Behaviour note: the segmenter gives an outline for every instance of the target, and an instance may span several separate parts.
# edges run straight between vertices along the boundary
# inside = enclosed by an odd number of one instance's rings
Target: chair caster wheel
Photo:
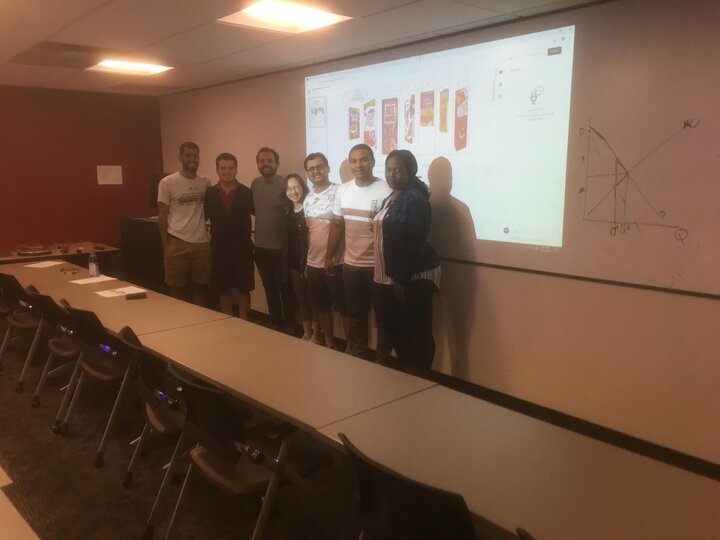
[[[127,489],[133,486],[133,478],[132,473],[126,473],[125,479],[124,480],[122,484],[122,487]]]
[[[97,468],[102,468],[104,465],[103,457],[103,453],[98,453],[96,459],[94,463],[94,467]]]
[[[32,399],[31,406],[34,408],[38,408],[40,404],[39,396],[35,395]]]
[[[60,434],[61,426],[60,422],[56,421],[54,421],[51,427],[52,432],[56,435]]]
[[[23,381],[18,381],[15,388],[15,392],[18,393],[23,393],[24,391],[24,385]]]

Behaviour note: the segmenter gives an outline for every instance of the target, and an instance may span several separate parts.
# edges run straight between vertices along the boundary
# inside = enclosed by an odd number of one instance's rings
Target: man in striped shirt
[[[369,359],[368,348],[368,317],[371,301],[375,293],[373,284],[374,264],[374,242],[372,220],[381,207],[383,200],[392,193],[386,182],[374,176],[373,169],[375,162],[372,149],[367,144],[358,144],[351,149],[349,155],[349,163],[355,179],[341,186],[335,198],[333,213],[335,218],[331,223],[328,245],[325,261],[325,270],[329,275],[334,273],[334,257],[338,251],[343,237],[345,242],[345,251],[343,269],[343,280],[346,306],[349,318],[349,331],[348,342],[352,355]],[[386,363],[386,359],[390,351],[387,337],[382,329],[383,325],[379,324],[376,351],[376,360],[380,363]]]

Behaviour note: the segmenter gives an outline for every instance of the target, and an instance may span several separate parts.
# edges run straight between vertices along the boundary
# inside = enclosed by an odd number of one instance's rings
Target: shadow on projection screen
[[[526,35],[305,78],[307,152],[321,151],[328,156],[335,183],[353,179],[346,162],[349,148],[361,142],[373,147],[376,159],[375,175],[384,179],[384,157],[396,147],[411,150],[418,159],[420,177],[430,184],[433,211],[432,244],[443,256],[473,260],[475,240],[560,248],[562,244],[566,170],[574,40],[574,25]]]

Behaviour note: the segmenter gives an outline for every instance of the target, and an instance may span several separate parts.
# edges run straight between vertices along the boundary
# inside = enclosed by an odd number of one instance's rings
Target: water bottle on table
[[[98,260],[97,256],[95,252],[90,252],[88,260],[88,267],[90,276],[96,277],[100,275]]]

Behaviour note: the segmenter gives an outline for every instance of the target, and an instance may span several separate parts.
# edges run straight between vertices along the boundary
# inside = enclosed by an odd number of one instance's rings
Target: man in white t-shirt
[[[373,281],[374,267],[374,241],[372,219],[380,209],[383,201],[392,191],[385,181],[374,176],[373,169],[375,162],[372,149],[367,144],[358,144],[350,150],[348,160],[355,179],[343,185],[338,189],[333,212],[335,218],[331,224],[328,245],[325,261],[325,269],[328,274],[334,274],[334,258],[344,237],[345,249],[343,269],[343,282],[346,306],[349,318],[349,332],[348,341],[351,353],[355,356],[368,358],[368,316],[371,302],[376,293]],[[387,337],[382,329],[383,325],[378,324],[376,358],[379,363],[385,363],[390,351]]]
[[[174,297],[184,299],[190,298],[195,303],[203,306],[207,304],[207,288],[210,278],[211,263],[210,240],[206,226],[203,208],[206,190],[210,185],[210,180],[196,174],[199,163],[199,146],[192,142],[185,142],[180,145],[179,154],[182,169],[160,180],[158,191],[158,216],[160,236],[163,250],[165,271],[165,283],[169,286]],[[188,286],[191,290],[188,296]]]

